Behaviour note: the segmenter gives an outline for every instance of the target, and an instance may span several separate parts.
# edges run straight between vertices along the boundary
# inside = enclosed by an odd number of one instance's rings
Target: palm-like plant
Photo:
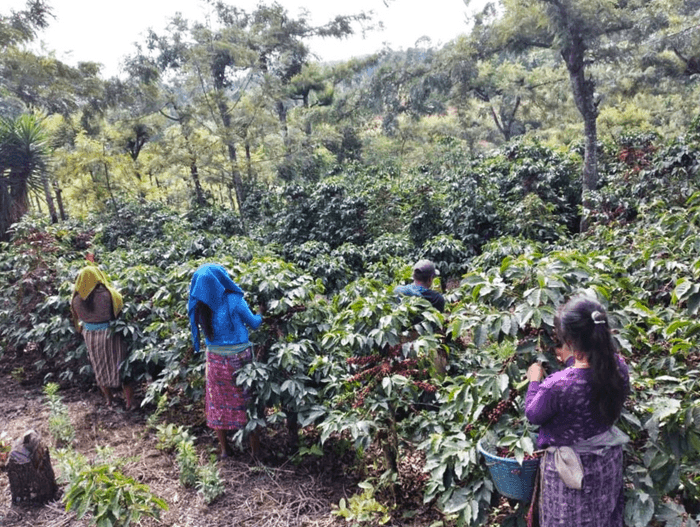
[[[46,135],[41,118],[32,114],[24,114],[16,118],[0,118],[0,240],[7,240],[9,236],[8,231],[11,225],[19,220],[26,212],[29,206],[29,193],[31,189],[42,190],[42,176],[48,160],[48,149]]]

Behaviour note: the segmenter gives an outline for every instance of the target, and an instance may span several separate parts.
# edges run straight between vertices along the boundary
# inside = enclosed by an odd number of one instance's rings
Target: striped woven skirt
[[[580,455],[584,473],[581,490],[566,487],[556,470],[554,463],[554,456],[547,455],[543,461],[539,507],[541,527],[563,526],[570,527],[623,527],[624,505],[623,472],[623,446],[609,447],[605,455],[585,454]]]
[[[247,417],[246,408],[250,398],[248,391],[240,386],[236,385],[236,377],[238,372],[244,365],[252,360],[251,347],[237,354],[224,356],[206,351],[206,408],[207,424],[210,428],[220,430],[231,430],[244,428],[247,423]]]
[[[121,363],[127,358],[127,349],[121,335],[113,332],[110,328],[95,330],[84,330],[83,333],[87,348],[89,359],[96,378],[97,385],[113,388],[121,387],[122,383],[120,372]]]

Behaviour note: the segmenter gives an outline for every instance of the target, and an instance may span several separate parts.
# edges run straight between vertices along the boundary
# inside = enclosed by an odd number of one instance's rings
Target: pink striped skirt
[[[236,385],[236,377],[238,372],[244,365],[253,359],[250,346],[245,351],[228,356],[219,355],[206,351],[206,408],[207,424],[210,428],[218,430],[232,430],[244,428],[247,423],[247,415],[246,410],[250,397],[248,391],[240,386]]]

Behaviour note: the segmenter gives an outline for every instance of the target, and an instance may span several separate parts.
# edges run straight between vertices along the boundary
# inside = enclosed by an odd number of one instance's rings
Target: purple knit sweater
[[[549,376],[541,382],[530,381],[526,397],[525,410],[526,417],[531,423],[540,425],[537,447],[542,448],[549,446],[568,446],[601,433],[610,428],[601,419],[600,413],[594,406],[592,399],[591,369],[568,367]],[[619,369],[629,390],[629,370],[623,359],[618,355]]]

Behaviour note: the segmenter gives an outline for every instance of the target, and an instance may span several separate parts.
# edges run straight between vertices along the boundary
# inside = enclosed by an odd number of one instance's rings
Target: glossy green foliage
[[[92,513],[91,524],[100,527],[125,527],[137,522],[143,516],[158,517],[161,510],[167,510],[167,504],[161,499],[153,495],[148,487],[131,478],[125,476],[112,465],[108,464],[87,466],[75,474],[67,488],[64,498],[67,510],[75,511],[78,518],[82,518],[88,513]]]
[[[398,481],[403,453],[419,448],[425,456],[424,499],[464,525],[477,525],[489,516],[494,488],[476,447],[485,436],[520,459],[532,452],[535,429],[524,420],[525,370],[534,360],[546,361],[550,372],[555,371],[553,320],[557,307],[573,295],[584,293],[596,298],[606,307],[621,352],[630,367],[632,391],[619,425],[631,438],[626,460],[627,524],[641,527],[652,521],[673,523],[685,513],[695,522],[700,500],[700,420],[698,370],[700,283],[699,204],[693,164],[688,161],[688,200],[679,201],[673,178],[653,196],[639,196],[628,188],[606,195],[633,203],[635,213],[601,216],[584,236],[567,234],[573,182],[566,156],[520,145],[489,159],[474,161],[459,171],[407,176],[411,186],[432,176],[441,222],[460,217],[456,199],[473,199],[453,184],[482,177],[476,196],[490,205],[495,220],[472,223],[469,231],[441,232],[416,248],[406,221],[363,244],[310,238],[282,249],[279,244],[264,245],[254,239],[191,227],[163,208],[159,235],[145,235],[142,243],[108,244],[99,223],[49,226],[30,217],[16,227],[14,240],[0,252],[2,339],[6,350],[38,350],[46,362],[67,357],[70,365],[54,364],[57,375],[89,373],[81,338],[74,334],[68,307],[73,281],[83,262],[86,232],[102,266],[127,300],[117,328],[130,344],[129,366],[139,381],[148,381],[147,402],[159,400],[178,406],[203,397],[204,360],[193,352],[186,306],[191,273],[205,261],[222,263],[245,292],[250,307],[265,306],[264,324],[250,334],[256,358],[239,373],[238,383],[255,389],[248,427],[237,439],[256,428],[296,423],[295,434],[313,425],[324,442],[343,437],[362,457],[376,445],[382,449],[377,487],[388,488]],[[396,297],[392,288],[411,281],[411,264],[422,255],[434,260],[445,280],[446,312],[438,313],[419,297]],[[635,180],[636,166],[609,158],[610,178]],[[656,148],[643,152],[650,165],[663,166],[667,152],[676,167],[673,149]],[[408,216],[413,202],[399,192],[392,206]],[[391,174],[378,175],[376,193],[392,189]],[[354,181],[370,198],[370,182],[361,176]],[[691,151],[696,144],[690,135],[685,140]],[[542,227],[555,220],[554,231]],[[547,175],[529,182],[534,173]]]
[[[62,397],[57,393],[59,388],[58,384],[54,383],[48,383],[44,388],[44,392],[47,398],[46,404],[50,412],[48,422],[49,431],[57,448],[71,444],[75,438],[75,430],[71,422],[67,406],[63,402]]]
[[[297,185],[289,185],[285,190],[286,206],[276,214],[274,231],[270,235],[272,240],[283,244],[291,250],[296,246],[308,241],[327,243],[334,248],[346,242],[358,244],[366,243],[368,236],[365,215],[367,205],[360,196],[349,195],[345,187],[331,181],[330,182],[304,187]]]

